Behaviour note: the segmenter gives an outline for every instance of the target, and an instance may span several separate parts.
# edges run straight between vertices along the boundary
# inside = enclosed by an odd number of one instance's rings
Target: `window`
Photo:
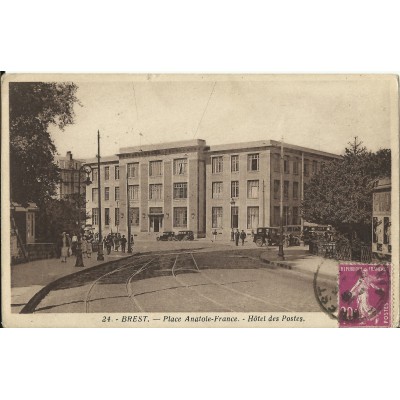
[[[298,175],[299,171],[299,162],[297,158],[296,158],[293,163],[293,174]]]
[[[129,220],[131,225],[134,226],[139,226],[139,208],[133,207],[135,208],[129,208]]]
[[[252,180],[248,181],[247,189],[248,198],[258,198],[259,194],[259,181],[257,180]]]
[[[119,208],[115,208],[115,226],[118,226],[119,224]]]
[[[247,229],[253,229],[258,227],[259,221],[259,207],[248,207],[247,210]]]
[[[274,180],[274,199],[279,199],[280,197],[280,180]]]
[[[222,221],[223,211],[222,207],[212,207],[212,228],[222,228]]]
[[[162,198],[162,184],[150,184],[149,193],[149,199],[156,200],[161,200]]]
[[[248,171],[258,171],[259,169],[259,154],[249,154],[248,157]]]
[[[97,183],[98,179],[98,170],[97,168],[93,168],[92,173],[92,181],[93,183]]]
[[[187,184],[186,182],[184,183],[174,183],[173,191],[173,195],[174,199],[186,199],[187,197]]]
[[[114,172],[115,180],[119,180],[120,171],[119,170],[119,166],[115,166]]]
[[[105,187],[105,201],[108,201],[109,199],[109,194],[110,190],[109,192],[109,187]]]
[[[312,162],[312,173],[315,174],[318,172],[318,162],[314,160]]]
[[[187,208],[185,207],[174,207],[174,212],[173,219],[174,227],[178,227],[183,228],[187,227]]]
[[[223,194],[223,182],[212,182],[212,198],[222,198]]]
[[[110,225],[110,209],[108,208],[103,209],[105,210],[105,225]]]
[[[151,161],[149,164],[149,175],[152,176],[162,176],[162,161]]]
[[[99,222],[98,217],[99,217],[98,212],[98,208],[92,208],[92,225],[98,225]]]
[[[309,176],[309,162],[310,161],[306,160],[304,162],[304,174],[305,176]]]
[[[299,207],[293,207],[293,221],[292,221],[294,225],[299,225],[300,223],[299,211]]]
[[[223,158],[222,156],[212,157],[212,173],[222,173],[223,171]]]
[[[283,209],[283,219],[284,223],[286,226],[291,224],[290,213],[289,207],[288,206],[284,206]]]
[[[120,199],[120,189],[119,187],[115,187],[115,201],[119,201]]]
[[[231,209],[231,227],[234,228],[238,228],[238,221],[239,207],[237,206],[232,206]]]
[[[127,166],[128,174],[128,178],[136,178],[138,177],[139,167],[139,163],[128,163]]]
[[[231,197],[234,198],[238,198],[239,196],[239,181],[232,181],[231,184]]]
[[[181,159],[175,159],[174,162],[174,174],[177,175],[186,175],[187,173],[187,159],[185,158]]]
[[[139,185],[129,185],[128,188],[128,196],[129,200],[139,200]]]
[[[280,172],[280,155],[278,154],[273,154],[273,164],[274,172]]]
[[[239,172],[239,157],[238,155],[235,155],[231,156],[231,172]]]
[[[273,225],[275,226],[279,226],[280,224],[280,207],[278,206],[274,206],[273,213]]]
[[[299,189],[299,183],[297,182],[293,182],[293,190],[292,188],[293,199],[298,199]]]
[[[283,187],[284,195],[284,199],[288,199],[289,197],[289,181],[284,181],[284,189]]]
[[[92,188],[92,201],[94,202],[98,202],[98,188]]]
[[[290,163],[288,158],[285,158],[284,161],[284,173],[289,174],[290,172]]]
[[[106,166],[108,167],[105,167],[104,171],[105,175],[104,179],[107,180],[109,180],[110,172],[110,167]]]

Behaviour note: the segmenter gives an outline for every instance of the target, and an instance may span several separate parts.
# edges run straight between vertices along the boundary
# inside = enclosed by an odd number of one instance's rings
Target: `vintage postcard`
[[[399,323],[399,105],[398,76],[392,75],[177,75],[3,74],[1,83],[2,181],[2,322],[5,327],[364,327],[397,327]]]

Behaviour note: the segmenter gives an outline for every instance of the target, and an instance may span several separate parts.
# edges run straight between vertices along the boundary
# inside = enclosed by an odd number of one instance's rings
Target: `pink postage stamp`
[[[339,271],[339,327],[389,327],[391,323],[390,268],[390,264],[340,264]]]

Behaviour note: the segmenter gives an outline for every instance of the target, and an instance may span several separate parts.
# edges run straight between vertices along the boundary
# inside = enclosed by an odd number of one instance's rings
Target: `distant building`
[[[122,148],[117,156],[101,157],[102,234],[118,231],[127,234],[127,209],[129,204],[132,233],[155,233],[165,231],[192,230],[197,237],[209,236],[215,229],[227,239],[232,229],[243,229],[248,233],[260,226],[278,226],[280,222],[280,160],[281,142],[270,140],[222,145],[209,147],[204,140],[199,139],[136,147]],[[305,185],[320,168],[323,163],[339,157],[338,155],[284,143],[283,180],[283,225],[301,225],[300,207]],[[91,184],[87,189],[87,211],[91,215],[93,229],[98,231],[98,216],[97,159],[88,162],[94,170]]]
[[[60,156],[56,158],[56,162],[58,166],[61,170],[61,181],[57,188],[56,197],[59,199],[69,199],[71,195],[78,194],[79,176],[79,170],[85,162],[84,160],[74,159],[71,151],[67,151],[65,158]],[[81,193],[85,193],[86,186],[84,183],[85,177],[83,173],[81,175]]]

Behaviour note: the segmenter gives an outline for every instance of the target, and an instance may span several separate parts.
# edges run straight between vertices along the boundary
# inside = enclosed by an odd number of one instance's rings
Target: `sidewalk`
[[[34,295],[45,286],[61,277],[98,265],[111,261],[116,260],[133,255],[137,252],[129,253],[116,252],[112,251],[110,255],[104,254],[104,261],[97,261],[97,253],[93,253],[91,258],[83,258],[85,267],[81,268],[75,267],[76,257],[74,256],[68,257],[66,263],[61,262],[61,259],[54,259],[39,260],[11,266],[11,302],[12,312],[19,312]]]
[[[285,260],[280,260],[277,254],[277,249],[275,248],[267,250],[260,255],[261,260],[267,263],[280,267],[297,271],[314,276],[318,269],[318,275],[322,278],[337,281],[339,260],[328,259],[310,254],[307,249],[296,247],[292,248],[284,248]]]

